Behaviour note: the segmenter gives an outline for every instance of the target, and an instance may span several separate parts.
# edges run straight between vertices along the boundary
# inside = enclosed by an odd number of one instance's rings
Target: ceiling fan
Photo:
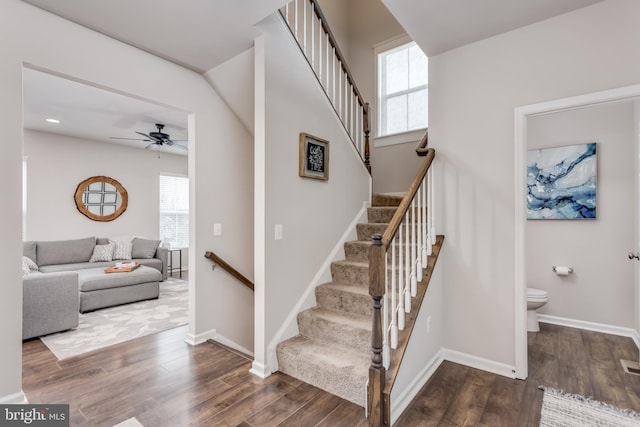
[[[169,134],[165,133],[162,131],[165,126],[166,125],[157,123],[155,125],[157,129],[157,132],[150,132],[147,134],[140,132],[136,131],[136,133],[146,138],[143,139],[110,137],[111,139],[130,140],[137,140],[151,142],[144,148],[146,149],[153,148],[151,147],[165,145],[175,147],[187,151],[188,149],[186,140],[175,140],[171,139]]]

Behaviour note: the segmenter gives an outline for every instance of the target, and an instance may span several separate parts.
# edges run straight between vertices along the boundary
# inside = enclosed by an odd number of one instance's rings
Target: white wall
[[[370,177],[316,79],[280,16],[275,14],[262,22],[259,27],[264,33],[264,47],[256,48],[256,63],[265,68],[262,72],[256,72],[256,79],[262,78],[264,82],[256,82],[256,87],[264,92],[255,94],[257,100],[264,99],[264,104],[256,105],[256,146],[261,148],[260,158],[256,150],[256,171],[263,170],[264,177],[257,176],[256,199],[256,230],[263,227],[265,233],[256,235],[256,286],[264,287],[256,291],[256,305],[263,304],[264,313],[256,317],[256,343],[266,346],[277,332],[336,244],[369,197]],[[328,182],[298,177],[299,155],[299,135],[302,131],[329,141],[330,153]],[[284,240],[274,240],[274,224],[282,224],[284,228]],[[256,361],[262,364],[264,355],[256,345]],[[263,200],[267,204],[259,207]]]
[[[159,231],[159,175],[165,173],[187,176],[187,157],[183,156],[133,148],[31,130],[24,130],[24,153],[27,158],[27,240],[59,240],[91,236],[104,237],[123,235],[131,235],[157,239]],[[127,210],[116,220],[108,222],[93,221],[80,213],[77,209],[73,198],[77,185],[85,179],[96,175],[104,175],[118,180],[128,192],[129,200]]]
[[[445,268],[446,344],[448,348],[508,365],[515,364],[514,257],[514,204],[523,202],[514,200],[514,107],[634,84],[640,81],[640,58],[637,54],[640,38],[635,17],[640,13],[640,3],[632,0],[616,0],[603,2],[568,14],[485,40],[430,58],[430,142],[438,151],[437,158],[443,171],[437,193],[441,200],[440,229],[447,237],[445,245],[449,248],[438,267]]]
[[[597,220],[528,220],[527,225],[527,262],[528,286],[546,290],[549,294],[549,302],[538,311],[541,313],[571,319],[629,328],[633,328],[635,316],[634,265],[626,256],[634,247],[635,212],[632,207],[635,200],[635,181],[633,101],[623,101],[533,117],[527,119],[527,150],[592,142],[597,142]],[[562,278],[552,272],[552,264],[574,267],[574,274]]]
[[[191,112],[189,120],[190,151],[189,155],[191,243],[190,276],[193,286],[190,294],[191,316],[189,329],[192,336],[206,338],[216,331],[239,343],[252,347],[253,296],[228,275],[218,270],[212,272],[208,261],[202,256],[207,249],[217,251],[244,272],[251,272],[252,224],[252,210],[251,137],[202,76],[36,8],[18,0],[0,1],[0,94],[0,115],[3,119],[3,137],[1,143],[0,176],[5,184],[0,232],[4,242],[0,250],[0,268],[3,272],[3,297],[0,303],[0,338],[3,344],[0,351],[0,401],[21,399],[21,324],[22,320],[20,260],[21,250],[21,220],[22,104],[22,68],[25,63],[66,76]],[[211,231],[215,222],[224,223],[224,236],[216,239]]]
[[[444,346],[444,336],[446,328],[444,308],[444,290],[446,285],[440,265],[436,264],[436,267],[432,273],[428,288],[415,324],[413,332],[398,372],[391,395],[391,401],[392,405],[391,412],[392,425],[406,408],[424,385],[441,362],[441,351]],[[440,255],[447,251],[446,240]]]

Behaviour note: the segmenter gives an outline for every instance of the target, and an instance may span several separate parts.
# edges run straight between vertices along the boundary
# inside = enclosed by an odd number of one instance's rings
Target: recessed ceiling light
[[[46,120],[45,118],[45,121],[50,123],[59,124],[60,122],[60,120],[51,118],[47,118]]]

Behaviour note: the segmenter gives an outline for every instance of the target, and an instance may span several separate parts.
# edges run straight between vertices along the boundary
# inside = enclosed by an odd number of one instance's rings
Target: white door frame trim
[[[523,106],[515,108],[515,140],[514,153],[515,163],[514,172],[515,194],[515,269],[514,291],[515,301],[515,378],[526,379],[528,375],[527,365],[528,361],[527,356],[526,290],[527,284],[526,257],[526,147],[527,118],[533,116],[552,113],[560,111],[586,107],[602,103],[632,98],[640,96],[640,85],[634,85],[614,89]]]

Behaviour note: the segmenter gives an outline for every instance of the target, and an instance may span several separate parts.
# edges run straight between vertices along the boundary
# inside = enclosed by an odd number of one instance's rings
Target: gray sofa
[[[90,238],[59,241],[29,241],[23,243],[23,255],[35,262],[39,270],[23,276],[23,339],[26,339],[77,327],[80,312],[147,299],[157,298],[159,294],[159,282],[167,278],[168,249],[157,246],[159,242],[138,238],[132,239],[131,258],[142,266],[130,273],[104,273],[105,268],[116,264],[120,260],[90,262],[96,246],[109,243],[108,238]]]

